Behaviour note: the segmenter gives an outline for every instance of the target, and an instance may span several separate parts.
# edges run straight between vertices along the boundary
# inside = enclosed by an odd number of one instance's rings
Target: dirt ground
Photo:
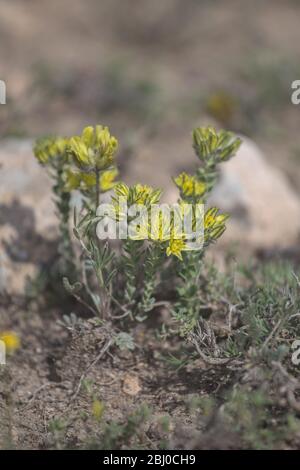
[[[7,308],[1,306],[1,327],[22,331],[22,350],[9,360],[9,368],[1,376],[1,394],[0,407],[3,436],[10,436],[8,441],[3,439],[2,445],[19,449],[43,449],[51,447],[84,448],[99,431],[100,427],[93,417],[93,400],[98,399],[104,404],[103,422],[121,422],[141,405],[147,405],[152,411],[151,417],[144,425],[140,445],[150,449],[158,448],[165,437],[170,440],[170,434],[163,431],[160,421],[167,416],[172,420],[172,431],[175,447],[189,448],[196,434],[205,424],[200,420],[195,423],[193,413],[189,412],[189,404],[194,397],[205,396],[222,397],[232,374],[229,369],[209,367],[199,359],[179,370],[167,364],[166,359],[170,353],[177,350],[177,345],[164,341],[156,341],[154,329],[149,331],[145,325],[137,327],[133,332],[137,347],[134,351],[121,351],[114,347],[98,358],[107,342],[107,335],[94,319],[87,320],[71,334],[56,322],[63,313],[56,310],[44,312],[30,311],[23,305],[14,305]],[[56,443],[50,428],[55,421],[61,423],[63,431]]]

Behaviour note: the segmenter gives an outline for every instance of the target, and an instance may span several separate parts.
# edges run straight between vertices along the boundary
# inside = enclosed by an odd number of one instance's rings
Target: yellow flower
[[[12,353],[19,349],[20,345],[20,340],[17,334],[11,331],[5,331],[1,333],[0,334],[0,341],[3,341],[6,347],[6,349],[8,353]]]
[[[153,189],[152,187],[145,185],[137,184],[133,186],[129,187],[124,183],[118,183],[114,189],[115,194],[119,198],[113,198],[116,202],[120,197],[122,200],[126,200],[128,206],[136,204],[140,204],[149,207],[154,204],[158,204],[161,194],[161,189]]]
[[[235,154],[241,144],[241,139],[237,138],[230,132],[223,130],[217,132],[214,128],[210,126],[206,128],[196,128],[193,132],[193,145],[196,153],[202,161],[213,159],[214,163],[216,163],[227,160]]]
[[[64,172],[64,176],[65,186],[66,191],[70,192],[71,191],[79,188],[81,181],[80,173],[79,172],[75,172],[69,169]]]
[[[36,157],[41,164],[45,164],[49,162],[49,160],[59,157],[66,156],[66,151],[68,144],[68,139],[60,137],[55,138],[49,137],[45,137],[47,138],[38,139],[34,147],[34,153]]]
[[[92,406],[92,413],[94,418],[98,421],[100,421],[103,415],[105,407],[104,406],[103,402],[102,402],[98,400],[94,400]]]
[[[216,218],[218,211],[218,209],[216,208],[211,208],[206,211],[204,219],[204,226],[205,228],[209,228],[215,224]]]
[[[224,232],[226,228],[225,223],[229,216],[228,214],[218,214],[218,208],[211,208],[206,211],[204,218],[204,231],[205,241],[208,242],[214,241],[220,237]]]
[[[108,169],[113,164],[114,158],[118,145],[117,139],[113,136],[111,136],[109,129],[98,124],[95,128],[89,126],[84,129],[81,136],[72,137],[69,142],[69,152],[74,158],[76,164],[81,168],[95,170],[101,170]]]
[[[114,190],[115,194],[120,197],[123,197],[127,199],[129,195],[129,188],[125,183],[121,183],[121,182],[117,184]]]
[[[158,204],[159,200],[160,200],[161,190],[152,188],[152,187],[145,185],[137,184],[130,187],[123,183],[118,183],[114,188],[114,196],[112,196],[112,201],[114,208],[114,216],[115,220],[122,220],[127,214],[126,209],[135,206],[142,206],[148,210],[153,205]],[[131,239],[140,240],[149,238],[150,229],[148,221],[148,211],[147,214],[142,218],[141,223],[134,226],[131,226],[132,228],[130,236]],[[134,221],[136,217],[140,217],[141,212],[139,209],[137,215],[128,213],[128,221],[130,222]]]
[[[76,163],[77,163],[81,166],[92,166],[93,163],[89,156],[89,150],[87,146],[83,140],[84,139],[79,136],[75,136],[70,139],[70,144],[69,146],[70,152],[75,158]]]
[[[78,189],[85,191],[96,186],[96,177],[95,173],[88,173],[67,169],[64,173],[65,184],[65,188],[68,192],[73,190]],[[114,187],[116,183],[114,180],[118,174],[118,170],[115,168],[101,172],[99,182],[99,186],[102,192],[106,192]]]
[[[153,191],[154,190],[150,187],[146,185],[136,184],[132,189],[132,199],[135,204],[139,204],[144,205],[149,201],[151,203],[149,200]]]
[[[182,261],[183,260],[182,255],[182,251],[184,251],[186,247],[185,241],[181,239],[172,239],[170,241],[166,251],[167,256],[174,255]]]
[[[108,170],[101,173],[100,178],[100,188],[102,192],[105,192],[113,188],[117,183],[116,181],[115,183],[115,179],[118,175],[118,171],[115,167],[114,169]]]
[[[184,172],[174,179],[175,184],[179,188],[181,193],[181,197],[186,198],[184,197],[198,198],[204,195],[207,189],[206,184],[195,177]]]
[[[173,222],[174,218],[172,216],[166,214],[160,207],[155,210],[151,210],[151,221],[149,227],[149,238],[153,241],[164,242],[169,240],[172,236],[174,223]]]

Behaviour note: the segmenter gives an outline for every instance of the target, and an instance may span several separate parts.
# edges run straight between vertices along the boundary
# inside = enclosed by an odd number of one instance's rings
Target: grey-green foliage
[[[218,166],[220,163],[225,162],[234,156],[241,144],[241,139],[235,137],[233,133],[223,130],[217,132],[213,127],[209,127],[205,128],[196,128],[193,132],[193,146],[196,154],[202,163],[202,166],[199,167],[197,171],[197,175],[200,181],[204,181],[207,184],[209,192],[213,188],[216,183],[218,175]]]
[[[206,264],[205,286],[202,290],[203,296],[202,302],[219,304],[220,312],[225,311],[227,318],[230,310],[230,330],[226,340],[222,342],[222,351],[225,356],[245,356],[252,350],[261,355],[282,359],[289,351],[291,342],[299,337],[300,333],[299,318],[298,314],[300,310],[300,289],[298,276],[293,271],[293,266],[287,262],[269,262],[259,264],[235,266],[233,270],[230,266],[225,273],[218,273],[215,269],[207,271]],[[237,277],[242,281],[237,283]]]
[[[125,332],[119,332],[115,337],[115,343],[117,347],[121,350],[134,350],[135,348],[135,346],[133,338],[131,335]]]
[[[146,252],[144,266],[144,273],[143,282],[141,290],[141,299],[138,305],[139,315],[135,317],[141,321],[148,316],[144,314],[146,314],[152,310],[155,303],[155,290],[159,283],[159,269],[161,266],[163,257],[161,248],[158,246],[150,246]]]
[[[124,242],[123,248],[124,252],[121,259],[124,276],[124,298],[125,302],[129,307],[133,307],[135,303],[138,288],[139,272],[140,259],[142,255],[142,242],[138,243],[129,239]]]
[[[85,294],[91,302],[92,306],[89,308],[104,319],[108,316],[112,299],[111,290],[111,286],[112,280],[117,272],[114,261],[115,255],[108,243],[100,243],[96,236],[96,225],[98,220],[92,211],[88,211],[78,222],[75,212],[74,219],[74,235],[80,243],[82,250],[82,257],[81,261],[82,271],[82,283],[77,283],[71,286],[68,280],[64,279],[64,283],[67,288],[74,296],[78,300],[87,305],[81,293],[79,296],[80,285],[84,288]],[[97,282],[96,286],[91,285],[91,274],[93,274]]]
[[[201,283],[201,275],[203,272],[203,253],[197,251],[186,254],[186,262],[178,264],[178,275],[180,280],[176,288],[177,299],[172,310],[172,314],[174,318],[179,324],[180,333],[184,336],[188,334],[195,326],[199,317],[201,307],[203,304],[201,297],[201,291],[203,287]]]
[[[58,250],[61,260],[61,272],[67,274],[73,278],[76,276],[76,269],[74,261],[74,253],[71,241],[70,234],[69,219],[70,221],[70,203],[71,197],[70,193],[65,191],[65,182],[63,178],[64,166],[64,162],[62,159],[58,159],[56,165],[56,174],[55,183],[53,187],[53,191],[55,195],[55,202],[57,209],[57,213],[59,220],[59,226],[61,238]]]

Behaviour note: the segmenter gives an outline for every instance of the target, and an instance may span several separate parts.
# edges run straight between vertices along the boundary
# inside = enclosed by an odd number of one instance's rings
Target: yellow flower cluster
[[[117,139],[110,134],[108,127],[104,127],[98,124],[95,128],[89,126],[84,129],[81,136],[72,137],[69,141],[68,151],[74,158],[76,164],[83,170],[105,170],[112,166],[114,162],[114,156],[118,147]]]
[[[123,183],[119,183],[114,190],[116,196],[126,201],[128,206],[133,206],[131,205],[137,204],[144,205],[148,207],[153,204],[158,204],[160,200],[161,194],[161,189],[154,189],[151,187],[146,185],[136,184],[130,187]]]
[[[78,190],[86,191],[91,188],[96,187],[96,177],[95,173],[86,173],[82,171],[76,171],[69,168],[64,172],[65,186],[66,190],[69,192],[73,190]],[[118,175],[118,171],[115,167],[101,172],[99,180],[99,187],[102,193],[111,190],[117,183],[115,180]]]
[[[204,238],[206,243],[212,242],[218,239],[224,232],[226,228],[225,223],[229,216],[228,214],[218,214],[219,210],[215,207],[207,210],[204,217]]]
[[[157,189],[153,189],[152,187],[146,185],[136,184],[130,187],[123,183],[117,183],[114,188],[114,194],[111,199],[112,199],[113,208],[114,208],[112,215],[113,218],[118,221],[123,219],[126,215],[124,211],[126,207],[128,208],[135,205],[140,205],[145,207],[150,208],[151,205],[159,203],[161,194],[161,190]]]
[[[81,191],[85,194],[91,190],[90,195],[96,188],[98,180],[100,192],[105,192],[113,188],[116,184],[116,179],[118,171],[114,163],[114,156],[118,146],[116,138],[110,135],[109,128],[98,125],[95,127],[89,126],[84,129],[81,136],[74,136],[69,139],[60,137],[55,138],[49,137],[44,138],[37,141],[34,147],[34,153],[38,161],[43,165],[47,165],[56,170],[56,177],[61,178],[61,184],[64,185],[63,191],[68,192],[77,189]]]
[[[204,161],[210,159],[213,164],[227,160],[233,156],[241,145],[241,139],[237,138],[230,132],[223,130],[218,132],[211,126],[204,128],[196,128],[193,132],[193,146],[199,158]]]
[[[206,193],[207,187],[204,182],[198,180],[196,176],[190,175],[184,172],[174,179],[174,182],[179,189],[182,197],[184,199],[190,198],[194,199],[198,199]]]
[[[167,214],[159,208],[155,211],[151,211],[151,218],[148,211],[139,219],[137,225],[133,227],[130,234],[130,238],[134,240],[139,240],[148,239],[153,242],[161,244],[166,244],[166,252],[167,256],[173,255],[182,260],[182,252],[194,250],[193,245],[189,244],[189,234],[184,233],[184,228],[183,217],[188,214],[183,210],[184,205],[179,205],[171,214]],[[202,222],[203,234],[200,230],[195,241],[202,246],[202,242],[206,245],[215,241],[222,235],[226,228],[225,223],[228,217],[228,214],[219,214],[217,208],[210,208],[205,213]],[[192,211],[192,228],[195,232],[195,221],[196,217],[200,218],[202,214],[202,206],[193,206],[185,205],[187,209]]]
[[[138,240],[148,239],[153,242],[161,244],[167,244],[166,251],[167,256],[174,255],[182,260],[182,251],[187,251],[188,249],[185,241],[186,237],[182,230],[182,220],[179,218],[182,212],[179,210],[176,218],[175,213],[167,214],[158,207],[157,210],[151,211],[151,217],[147,211],[136,226],[135,226],[133,231],[129,234],[131,239]]]
[[[188,233],[182,233],[183,207],[186,203],[190,203],[194,226],[194,221],[199,216],[198,209],[213,185],[215,168],[216,164],[229,158],[237,151],[241,142],[232,133],[222,130],[218,132],[212,127],[202,128],[196,128],[193,133],[193,144],[197,154],[202,161],[205,170],[198,169],[195,175],[183,172],[173,180],[180,192],[179,210],[171,216],[166,216],[160,209],[154,217],[151,210],[151,223],[149,219],[149,209],[160,202],[161,190],[145,185],[137,184],[130,186],[116,181],[118,174],[114,159],[118,146],[117,139],[111,135],[108,127],[98,125],[84,128],[82,134],[69,139],[63,138],[47,138],[37,141],[34,150],[35,155],[39,162],[44,165],[49,164],[56,172],[56,178],[60,178],[62,192],[70,192],[76,189],[82,191],[84,196],[94,198],[99,202],[99,193],[114,189],[112,201],[115,210],[113,216],[117,220],[121,220],[125,214],[123,210],[123,203],[128,207],[136,205],[143,205],[147,210],[141,221],[135,227],[135,232],[130,234],[130,238],[137,240],[148,239],[152,242],[161,243],[166,250],[167,256],[173,255],[182,260],[182,252],[191,250]],[[225,229],[225,223],[228,217],[226,214],[219,214],[217,208],[211,208],[205,212],[203,229],[201,237],[205,245],[211,243],[221,236]],[[136,218],[132,215],[131,222]]]
[[[49,160],[53,159],[57,157],[61,157],[65,155],[68,144],[68,139],[60,137],[55,138],[50,137],[46,137],[38,140],[35,145],[33,150],[36,157],[38,161],[42,164],[48,164]]]
[[[173,255],[180,259],[181,260],[183,260],[182,255],[182,251],[186,250],[186,244],[184,240],[180,239],[170,239],[170,241],[166,251],[167,256]]]

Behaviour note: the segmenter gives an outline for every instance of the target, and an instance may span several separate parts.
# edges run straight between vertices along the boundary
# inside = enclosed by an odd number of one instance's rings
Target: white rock
[[[268,163],[257,145],[247,138],[243,138],[243,143],[236,156],[222,165],[221,178],[210,199],[211,203],[232,214],[227,230],[222,238],[224,242],[235,240],[248,244],[264,247],[278,246],[282,247],[297,243],[300,232],[300,202],[298,194],[294,191],[284,174],[279,170]]]
[[[51,188],[51,182],[43,169],[35,160],[32,150],[32,142],[28,140],[12,140],[1,143],[0,150],[0,285],[0,293],[5,289],[11,293],[23,293],[26,277],[34,275],[37,269],[37,263],[42,261],[47,255],[47,248],[42,246],[41,240],[53,240],[57,234],[57,224],[54,205],[52,201]],[[15,256],[10,256],[9,250],[13,252]]]
[[[53,238],[56,222],[54,205],[51,200],[51,183],[49,178],[44,169],[38,163],[33,155],[32,146],[32,140],[11,140],[1,143],[0,152],[0,204],[8,206],[16,199],[24,208],[28,207],[33,213],[35,225],[34,229],[45,237]],[[28,221],[20,220],[23,224]],[[10,218],[14,218],[12,213]],[[18,219],[14,222],[18,223]]]

